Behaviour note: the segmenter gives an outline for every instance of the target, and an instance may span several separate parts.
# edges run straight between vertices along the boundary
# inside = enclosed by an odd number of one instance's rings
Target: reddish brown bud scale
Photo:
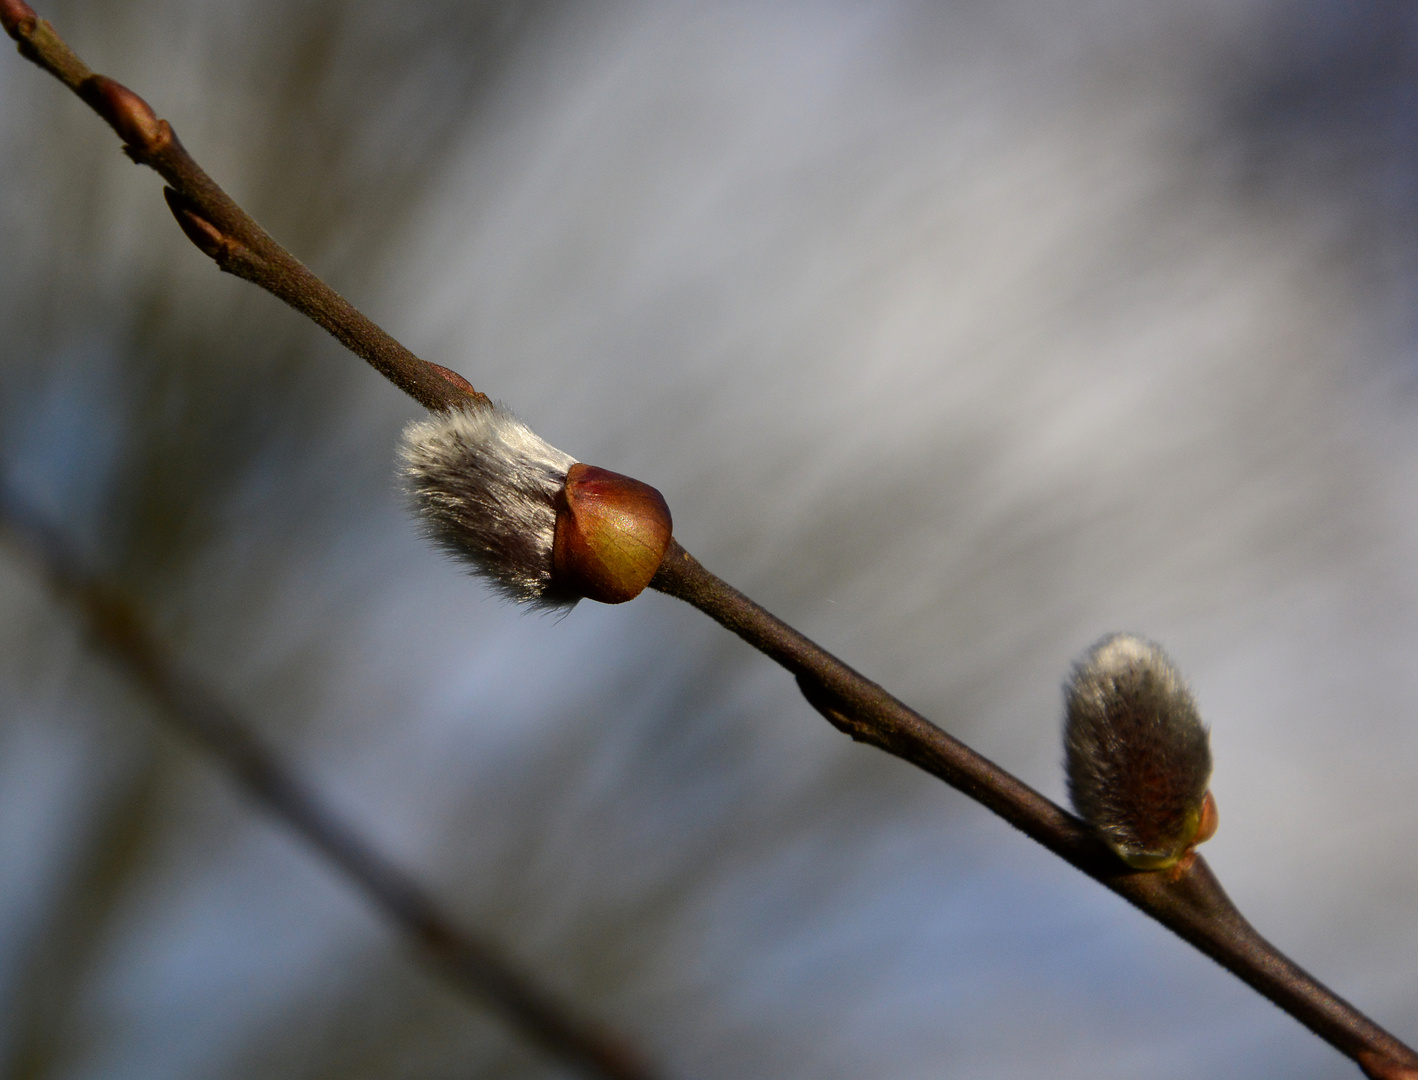
[[[439,376],[459,389],[470,394],[476,394],[477,392],[469,381],[453,370],[438,364],[429,362],[428,366]]]
[[[163,188],[163,195],[177,223],[187,237],[198,249],[211,258],[216,259],[225,252],[230,242],[219,229],[196,211],[186,199],[172,188]]]
[[[1206,842],[1214,836],[1219,826],[1219,813],[1215,799],[1209,788],[1204,797],[1197,830],[1192,842],[1193,846]]]
[[[661,564],[672,535],[671,511],[660,493],[646,483],[600,468],[577,462],[569,470],[559,501],[553,548],[553,587],[605,603],[621,603],[634,598],[647,586]]]
[[[32,31],[38,23],[38,15],[22,0],[0,0],[0,23],[11,37],[17,40]]]
[[[483,404],[489,403],[487,396],[476,390],[468,380],[453,370],[441,365],[430,362],[426,362],[429,368],[437,375],[463,393]]]
[[[102,75],[92,75],[80,87],[80,94],[115,130],[127,145],[143,153],[153,153],[167,144],[172,138],[170,126],[158,118],[146,101],[117,81]]]

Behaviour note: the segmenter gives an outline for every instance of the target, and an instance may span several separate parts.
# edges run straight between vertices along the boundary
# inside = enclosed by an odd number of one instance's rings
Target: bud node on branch
[[[163,194],[168,206],[181,230],[200,251],[217,262],[222,269],[226,269],[224,262],[229,261],[235,249],[243,247],[224,234],[204,216],[200,214],[191,202],[172,188],[164,188]]]
[[[444,366],[427,361],[429,367],[433,372],[469,397],[476,400],[476,404],[482,406],[490,404],[489,398],[477,391],[468,380],[456,372]]]
[[[807,702],[825,718],[838,731],[849,736],[853,741],[884,748],[879,730],[833,705],[831,696],[816,678],[805,673],[798,673],[795,677],[801,693]]]
[[[144,99],[120,83],[106,76],[95,74],[85,79],[78,89],[79,96],[115,129],[136,161],[144,164],[146,159],[166,148],[173,140],[172,129],[166,121],[160,120]]]

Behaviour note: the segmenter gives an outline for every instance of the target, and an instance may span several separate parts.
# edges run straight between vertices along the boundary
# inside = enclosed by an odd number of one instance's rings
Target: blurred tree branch
[[[1206,953],[1356,1062],[1374,1080],[1418,1080],[1418,1055],[1280,954],[1236,911],[1202,858],[1193,855],[1169,870],[1133,871],[1117,860],[1089,826],[959,742],[704,569],[673,540],[651,586],[694,605],[794,674],[806,699],[839,730],[912,763],[967,794]],[[59,78],[116,129],[133,161],[153,167],[169,185],[164,194],[183,232],[222,269],[258,284],[314,320],[425,407],[438,411],[486,404],[488,400],[454,372],[415,357],[352,307],[273,240],[210,179],[142,99],[111,79],[93,74],[23,0],[0,0],[0,17],[26,57]]]
[[[12,544],[33,560],[55,594],[78,609],[94,642],[152,697],[167,722],[210,754],[253,797],[336,865],[393,925],[420,948],[433,968],[457,991],[495,1010],[528,1039],[578,1071],[606,1080],[651,1080],[656,1075],[624,1040],[576,1015],[490,943],[464,932],[419,883],[328,808],[316,792],[202,682],[171,658],[137,606],[120,589],[86,572],[62,536],[5,490],[0,490],[0,523]]]

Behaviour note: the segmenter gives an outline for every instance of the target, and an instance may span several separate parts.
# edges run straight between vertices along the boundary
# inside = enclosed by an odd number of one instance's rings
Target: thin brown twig
[[[1136,871],[1126,866],[1085,823],[953,737],[705,569],[677,543],[672,544],[651,586],[698,608],[795,675],[803,695],[835,727],[857,740],[880,748],[931,773],[972,798],[1191,943],[1355,1061],[1375,1080],[1418,1080],[1418,1054],[1314,979],[1271,945],[1240,915],[1203,859],[1195,854],[1170,870]]]
[[[1134,871],[1122,864],[1084,823],[952,737],[703,568],[674,541],[651,586],[694,605],[794,674],[805,697],[837,729],[920,767],[973,798],[1194,945],[1359,1064],[1372,1080],[1418,1080],[1418,1054],[1323,986],[1276,950],[1240,915],[1199,856],[1166,871]],[[0,0],[0,19],[25,56],[66,83],[117,130],[130,157],[156,169],[171,186],[164,193],[184,233],[222,269],[258,284],[316,321],[416,400],[435,411],[488,400],[458,375],[415,357],[353,308],[275,242],[206,175],[143,100],[113,80],[93,74],[23,0]]]
[[[488,403],[488,399],[450,369],[420,359],[355,308],[278,243],[205,173],[181,144],[168,121],[159,119],[146,101],[115,80],[92,72],[45,20],[39,18],[23,0],[0,0],[0,23],[17,42],[21,54],[63,82],[111,125],[123,141],[125,152],[134,162],[152,167],[169,185],[163,193],[183,233],[223,270],[258,285],[316,322],[416,401],[431,410]]]
[[[201,681],[172,659],[137,607],[121,590],[86,571],[61,536],[5,490],[0,489],[0,527],[34,560],[53,591],[80,611],[94,642],[151,696],[170,725],[208,752],[246,792],[336,865],[387,919],[416,945],[433,968],[457,991],[499,1013],[517,1031],[568,1066],[601,1080],[654,1080],[655,1074],[628,1042],[581,1017],[508,959],[495,944],[463,931],[424,888],[326,805],[316,792]]]

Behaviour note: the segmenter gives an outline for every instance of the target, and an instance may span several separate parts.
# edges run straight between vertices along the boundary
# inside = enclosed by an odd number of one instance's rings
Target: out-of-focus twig
[[[702,567],[673,540],[650,586],[694,605],[794,674],[807,700],[839,730],[923,768],[973,798],[1206,953],[1359,1064],[1372,1080],[1418,1080],[1418,1054],[1316,981],[1262,938],[1238,913],[1203,860],[1196,856],[1169,870],[1133,871],[1120,862],[1087,825],[952,737]],[[69,86],[117,130],[130,157],[157,170],[171,186],[164,192],[179,224],[190,239],[222,268],[265,288],[313,319],[427,408],[441,410],[488,402],[459,375],[416,358],[351,306],[276,243],[205,174],[143,99],[109,78],[93,74],[23,0],[0,0],[0,20],[26,56]]]
[[[572,1068],[603,1080],[653,1080],[655,1074],[628,1042],[583,1019],[511,962],[496,946],[459,928],[424,888],[327,807],[314,790],[205,685],[169,656],[135,604],[119,589],[86,571],[60,534],[7,491],[0,489],[0,531],[37,565],[52,589],[81,613],[94,642],[152,697],[167,722],[208,752],[244,790],[335,864],[389,921],[418,946],[430,964],[458,991],[500,1013],[517,1031]]]

